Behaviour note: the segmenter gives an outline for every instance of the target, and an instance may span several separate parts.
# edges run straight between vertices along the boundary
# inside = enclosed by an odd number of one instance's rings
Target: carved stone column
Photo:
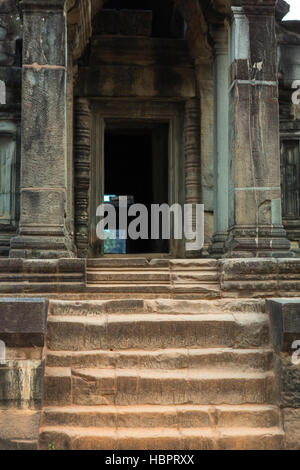
[[[21,0],[20,5],[23,17],[23,58],[22,81],[22,123],[20,223],[18,235],[11,240],[10,257],[39,258],[69,257],[73,255],[72,251],[73,247],[65,226],[66,212],[67,186],[66,163],[67,159],[66,120],[66,17],[64,0]]]
[[[276,0],[263,0],[259,2],[252,0],[242,0],[240,7],[232,7],[231,42],[231,61],[229,99],[229,150],[230,159],[229,210],[229,234],[226,244],[228,255],[233,257],[274,256],[287,256],[290,245],[282,225],[281,208],[278,92],[274,6]]]
[[[228,71],[229,67],[228,48],[228,32],[226,27],[221,25],[212,29],[211,33],[214,40],[214,234],[212,240],[212,244],[210,248],[210,252],[214,257],[218,257],[224,254],[225,248],[225,243],[228,233],[228,140]]]
[[[68,233],[69,233],[73,243],[75,242],[74,237],[74,149],[73,145],[74,139],[74,85],[73,87],[74,80],[73,57],[73,48],[68,36],[67,66],[67,74],[66,93],[67,105],[66,109],[67,117],[67,175],[66,173],[67,189],[66,214],[66,226]]]
[[[90,183],[91,179],[91,113],[88,100],[83,98],[78,98],[75,103],[75,238],[77,249],[78,257],[84,258],[88,256],[89,246],[89,231],[90,229],[89,212]]]
[[[201,204],[201,168],[200,145],[200,100],[197,98],[192,98],[186,102],[185,111],[185,204]],[[200,257],[200,251],[186,251],[186,257]],[[196,229],[196,221],[195,219],[196,213],[194,209],[193,213],[192,222],[193,231]]]

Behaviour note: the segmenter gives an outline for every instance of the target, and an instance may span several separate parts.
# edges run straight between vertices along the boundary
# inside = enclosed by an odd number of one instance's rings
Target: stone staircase
[[[284,439],[279,408],[275,404],[275,378],[273,370],[273,352],[269,344],[269,325],[261,300],[210,299],[205,300],[177,298],[144,298],[142,292],[138,298],[113,298],[101,300],[51,300],[49,306],[44,397],[39,442],[40,449],[154,449],[281,449]],[[101,283],[112,294],[117,267],[111,280],[111,270],[98,268],[89,270],[89,285]],[[130,281],[126,274],[123,285],[130,291],[131,284],[137,280],[138,267]],[[142,287],[151,285],[151,278],[140,279]],[[162,286],[165,278],[158,276]]]
[[[87,268],[86,291],[90,296],[100,294],[102,298],[110,298],[114,296],[120,299],[136,296],[140,298],[153,298],[157,297],[172,298],[200,298],[217,298],[220,294],[220,289],[218,261],[211,259],[198,259],[194,260],[182,259],[153,259],[149,261],[145,258],[103,258],[87,260]]]

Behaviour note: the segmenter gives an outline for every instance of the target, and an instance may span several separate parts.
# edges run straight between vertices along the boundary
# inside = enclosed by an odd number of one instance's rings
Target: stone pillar
[[[75,239],[79,257],[84,258],[88,257],[89,249],[89,242],[90,224],[89,213],[91,173],[91,112],[89,102],[86,98],[78,98],[75,103],[75,191]]]
[[[200,180],[201,202],[204,206],[205,216],[204,232],[205,239],[204,246],[201,252],[201,257],[208,257],[208,250],[213,232],[213,212],[214,208],[213,193],[214,180],[213,173],[213,114],[213,70],[212,51],[209,50],[194,59],[195,66],[196,84],[198,92],[200,104],[200,123],[199,127],[200,141]]]
[[[73,146],[74,138],[74,88],[73,84],[74,80],[73,59],[73,48],[69,36],[68,38],[67,63],[67,83],[66,87],[67,99],[67,108],[66,112],[67,120],[67,188],[66,217],[66,227],[73,243],[74,241],[74,150]]]
[[[229,67],[228,48],[228,32],[226,26],[218,26],[211,31],[214,41],[214,233],[210,249],[210,253],[215,257],[222,256],[225,250],[225,242],[227,238],[228,230],[228,132],[228,71]]]
[[[23,17],[23,59],[22,82],[22,124],[20,225],[18,235],[11,240],[10,257],[41,258],[72,257],[72,244],[65,228],[67,188],[67,164],[66,85],[66,17],[64,0],[21,0],[20,5]]]
[[[186,101],[185,112],[185,204],[201,204],[201,168],[200,145],[200,100],[197,98],[193,98]],[[186,257],[200,257],[200,252],[196,251],[186,251]],[[194,231],[196,228],[196,222],[195,218],[196,212],[194,209],[192,225]]]
[[[258,4],[256,0],[241,0],[241,7],[232,7],[231,44],[229,99],[229,232],[226,243],[227,255],[233,257],[276,256],[286,256],[290,246],[282,225],[281,208],[279,133],[279,117],[277,71],[275,27],[275,17],[274,12],[275,0],[263,0]]]

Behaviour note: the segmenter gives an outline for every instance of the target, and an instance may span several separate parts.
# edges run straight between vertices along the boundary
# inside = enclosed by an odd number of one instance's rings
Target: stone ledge
[[[220,266],[221,290],[224,296],[237,292],[242,296],[282,297],[291,296],[299,296],[300,284],[300,259],[282,258],[245,258],[241,259],[226,259],[220,260]]]
[[[229,297],[267,298],[298,297],[300,289],[300,259],[282,258],[241,258],[216,260],[212,258],[206,259],[154,259],[150,261],[143,257],[135,258],[110,258],[88,259],[71,258],[45,259],[0,258],[0,295],[40,296],[47,297],[51,295],[83,295],[93,292],[105,293],[107,289],[103,291],[97,287],[89,285],[88,273],[96,271],[111,270],[113,274],[119,270],[138,270],[142,272],[155,269],[160,272],[165,271],[181,275],[180,282],[175,284],[181,288],[186,284],[187,294],[192,293],[195,286],[195,295],[199,295],[199,288],[212,286],[223,299]],[[196,280],[194,275],[196,271],[200,273]],[[171,284],[166,283],[165,287],[169,289]],[[141,286],[139,293],[144,293]],[[192,280],[189,273],[193,274]]]

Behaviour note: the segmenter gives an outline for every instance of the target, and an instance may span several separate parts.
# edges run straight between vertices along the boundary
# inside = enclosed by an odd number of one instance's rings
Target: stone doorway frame
[[[103,99],[88,99],[78,98],[75,104],[75,113],[76,119],[75,134],[75,231],[77,240],[78,256],[85,258],[93,258],[101,256],[101,248],[96,239],[96,216],[92,215],[96,213],[95,201],[102,198],[101,189],[93,193],[97,181],[102,180],[102,188],[104,184],[104,142],[105,120],[116,119],[124,122],[132,120],[140,122],[169,122],[169,143],[168,147],[169,171],[169,205],[177,202],[184,205],[186,192],[185,183],[185,154],[184,141],[185,101],[176,102],[155,100]],[[171,240],[170,247],[170,255],[177,258],[184,257],[185,253],[184,246],[184,240]],[[97,139],[95,135],[99,135],[102,137]]]

